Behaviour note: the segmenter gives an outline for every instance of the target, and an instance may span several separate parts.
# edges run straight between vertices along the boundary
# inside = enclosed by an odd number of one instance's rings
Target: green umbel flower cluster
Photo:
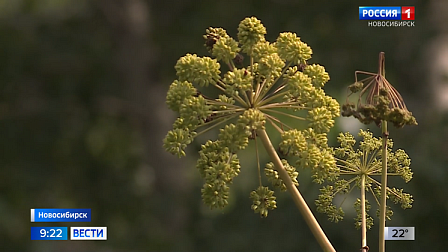
[[[338,139],[340,147],[334,148],[335,160],[337,161],[338,173],[336,174],[337,178],[321,189],[321,193],[316,203],[318,212],[327,214],[330,220],[337,222],[343,218],[344,213],[340,207],[336,207],[333,203],[333,198],[338,194],[349,194],[354,187],[360,188],[361,184],[361,178],[365,177],[365,191],[370,192],[375,201],[379,202],[381,183],[380,184],[382,163],[382,140],[378,138],[373,137],[372,133],[368,131],[360,130],[359,135],[363,140],[360,141],[356,150],[355,148],[356,140],[350,133],[340,133]],[[390,138],[387,145],[388,161],[387,172],[389,176],[400,176],[406,183],[411,180],[413,174],[410,168],[410,161],[409,157],[404,150],[400,149],[393,151],[393,143]],[[400,189],[387,187],[388,198],[396,204],[401,204],[402,209],[411,208],[413,200],[412,195],[405,193]],[[358,214],[355,224],[358,228],[361,218],[359,203],[355,203],[355,208]],[[369,216],[367,219],[368,228],[373,225],[373,221]],[[393,214],[392,210],[387,210],[388,219]],[[367,211],[371,206],[367,205]]]
[[[339,169],[336,165],[336,161],[333,155],[333,150],[327,146],[327,133],[317,133],[311,128],[302,131],[295,129],[285,131],[282,135],[282,140],[279,145],[280,152],[286,155],[297,157],[296,166],[303,168],[310,168],[313,173],[313,178],[315,182],[322,183],[326,180],[334,180],[337,176]]]
[[[337,207],[333,204],[333,200],[336,194],[335,192],[339,192],[340,189],[343,193],[344,191],[340,187],[328,185],[320,189],[320,193],[318,200],[316,200],[317,210],[318,212],[327,214],[329,220],[336,223],[343,219],[344,213],[341,206]]]
[[[266,29],[259,19],[252,17],[251,18],[247,18],[240,22],[238,29],[238,39],[242,49],[244,53],[250,54],[253,49],[257,43],[265,41],[265,34],[267,33]]]
[[[223,28],[208,28],[204,36],[206,47],[212,57],[188,54],[180,58],[175,66],[178,80],[173,81],[168,91],[166,99],[168,107],[179,115],[164,140],[164,146],[167,151],[180,157],[186,155],[185,148],[197,137],[213,129],[219,129],[216,140],[210,140],[202,145],[196,167],[204,180],[202,196],[205,203],[212,208],[221,208],[228,205],[229,187],[241,169],[237,154],[246,148],[251,140],[257,140],[257,131],[275,130],[282,135],[281,151],[298,158],[297,167],[312,168],[316,182],[332,178],[337,171],[336,162],[332,155],[332,150],[327,145],[327,133],[334,124],[334,119],[340,115],[339,105],[336,100],[326,94],[322,88],[329,80],[329,76],[324,67],[317,64],[307,64],[312,54],[311,48],[293,33],[286,32],[280,34],[274,43],[265,40],[266,29],[260,21],[254,17],[243,19],[238,28],[238,41],[230,37]],[[262,185],[262,178],[259,188],[251,193],[253,204],[252,209],[264,218],[276,206],[274,192]],[[266,164],[265,175],[274,187],[285,190],[285,186],[273,164]],[[298,185],[296,168],[283,160],[284,165],[294,184]],[[300,130],[294,129],[289,124],[292,120],[308,121],[308,129]],[[202,93],[217,94],[204,89],[211,86],[219,92],[216,98],[207,97]],[[249,60],[244,67],[244,57]]]
[[[299,37],[297,37],[295,33],[286,32],[285,33],[281,33],[276,42],[276,46],[278,47],[278,54],[287,60],[292,62],[296,64],[304,63],[311,58],[312,53],[312,49],[305,43],[301,41]],[[329,76],[327,80],[329,80]]]
[[[268,210],[272,210],[276,208],[276,198],[274,195],[274,191],[271,190],[267,187],[260,186],[255,190],[250,193],[250,197],[253,201],[252,207],[251,208],[255,211],[253,212],[258,213],[263,217],[267,217],[268,213]]]
[[[206,86],[206,87],[210,84],[215,84],[216,80],[220,78],[220,65],[216,59],[212,59],[208,57],[199,57],[195,54],[188,54],[185,56],[180,58],[175,66],[176,71],[180,81],[186,81],[197,84],[200,86]]]

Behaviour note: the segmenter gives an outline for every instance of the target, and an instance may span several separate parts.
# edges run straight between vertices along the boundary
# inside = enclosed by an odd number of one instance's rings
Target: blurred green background
[[[231,204],[222,211],[210,211],[201,203],[200,190],[202,182],[195,167],[199,142],[191,146],[187,158],[179,159],[163,151],[161,142],[176,116],[167,109],[164,100],[169,85],[176,78],[174,68],[177,59],[187,53],[207,54],[202,36],[208,27],[223,27],[235,38],[239,21],[249,16],[257,16],[267,28],[267,39],[273,42],[280,32],[293,31],[312,47],[314,55],[310,62],[324,65],[332,78],[324,89],[340,102],[344,101],[345,87],[353,82],[355,69],[376,72],[379,51],[385,51],[387,78],[401,93],[407,105],[419,122],[419,126],[389,130],[397,148],[404,148],[411,157],[414,179],[403,188],[414,195],[414,208],[405,211],[394,205],[395,214],[387,226],[416,226],[416,241],[386,241],[387,251],[443,251],[446,246],[443,242],[447,228],[448,189],[446,185],[448,154],[448,2],[441,0],[371,1],[269,0],[231,2],[225,1],[165,0],[0,0],[0,251],[66,252],[80,251],[321,251],[287,193],[278,194],[278,209],[270,212],[268,218],[262,219],[250,209],[249,192],[257,186],[255,155],[249,150],[242,158],[242,172],[233,184]],[[108,241],[30,241],[30,226],[71,226],[108,226]],[[367,27],[367,21],[358,21],[358,10],[359,6],[415,6],[415,27]],[[346,220],[338,224],[328,222],[325,215],[316,215],[337,251],[360,251],[360,232],[354,229],[352,201],[347,204]],[[30,223],[30,208],[92,208],[92,223]],[[312,184],[306,171],[299,171],[300,189],[313,210],[319,186]],[[330,136],[330,144],[334,145],[337,132],[349,130],[356,134],[359,125],[352,119],[339,119]],[[378,224],[367,234],[372,252],[378,249]],[[378,135],[375,125],[369,126]]]

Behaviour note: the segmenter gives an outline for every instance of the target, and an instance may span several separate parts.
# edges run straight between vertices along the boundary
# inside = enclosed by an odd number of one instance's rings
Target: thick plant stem
[[[366,175],[363,174],[361,177],[361,213],[362,221],[361,225],[362,239],[362,252],[366,252],[368,251],[367,246],[367,238],[366,234],[367,230],[366,221],[366,208],[365,189]]]
[[[320,226],[298,189],[293,183],[282,163],[265,130],[257,130],[257,135],[259,136],[275,167],[291,195],[297,207],[301,213],[314,236],[321,247],[325,252],[335,252],[335,250]]]
[[[383,120],[381,121],[382,128],[382,136],[383,140],[382,151],[382,160],[381,191],[380,210],[379,245],[379,252],[385,252],[385,236],[384,238],[385,231],[386,213],[387,185],[387,146],[388,136],[387,125],[387,121]]]

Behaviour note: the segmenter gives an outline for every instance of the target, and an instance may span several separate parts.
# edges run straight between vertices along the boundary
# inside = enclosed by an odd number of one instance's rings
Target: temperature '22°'
[[[414,227],[386,227],[385,230],[385,240],[415,240],[415,238]]]

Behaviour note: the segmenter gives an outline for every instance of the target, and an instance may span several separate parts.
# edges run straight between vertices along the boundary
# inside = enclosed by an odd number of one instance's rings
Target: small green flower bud
[[[207,49],[211,52],[213,51],[213,47],[216,42],[220,39],[223,38],[227,38],[229,37],[226,32],[227,31],[222,28],[215,28],[209,27],[211,28],[206,29],[206,34],[203,36],[205,40],[205,45]]]
[[[227,148],[223,146],[222,145],[220,141],[212,141],[208,140],[205,144],[201,145],[201,149],[199,153],[200,158],[198,159],[197,164],[196,166],[200,173],[203,178],[207,177],[206,176],[206,171],[215,163],[222,161],[226,161],[229,157],[228,148]]]
[[[260,186],[257,190],[253,191],[250,193],[250,197],[253,201],[252,208],[253,209],[255,213],[259,213],[261,217],[267,217],[268,213],[268,211],[277,208],[276,203],[276,198],[274,195],[274,191],[270,190],[268,187],[264,187]]]
[[[213,163],[208,168],[206,171],[205,181],[211,183],[215,182],[217,180],[221,180],[225,182],[226,183],[231,183],[233,179],[236,175],[230,164],[226,162],[220,161]]]
[[[189,143],[190,144],[193,140],[194,136],[195,133],[191,133],[187,130],[181,129],[175,129],[170,131],[169,131],[164,139],[164,147],[167,152],[178,155],[178,157],[185,156],[185,149]]]
[[[179,118],[176,119],[173,125],[173,129],[181,129],[190,130],[194,130],[195,127],[192,127],[192,125],[187,123],[189,122],[185,120],[184,119],[179,117]]]
[[[305,150],[299,153],[296,163],[297,166],[303,168],[309,168],[313,170],[317,168],[322,156],[321,151],[319,148],[314,145],[308,145]]]
[[[260,20],[254,17],[249,17],[251,18],[246,18],[240,22],[238,29],[238,38],[239,42],[242,46],[242,51],[250,55],[253,47],[259,42],[265,41],[266,28],[263,25]]]
[[[262,58],[269,56],[277,52],[277,48],[274,45],[267,41],[263,41],[258,43],[254,46],[252,55],[255,62],[259,62]]]
[[[230,165],[230,169],[226,170],[230,178],[232,179],[238,175],[240,171],[240,164],[236,154],[230,153],[229,149],[228,147],[224,147],[221,141],[210,141],[210,140],[201,146],[201,150],[199,152],[200,157],[197,162],[196,166],[204,180],[207,176],[208,170],[213,168],[217,163],[225,163]],[[229,183],[231,181],[225,180]]]
[[[298,66],[292,66],[290,67],[286,70],[284,75],[282,76],[286,79],[289,79],[295,75],[297,71],[298,72],[299,71]]]
[[[186,81],[183,82],[176,80],[171,84],[166,97],[166,102],[169,108],[174,111],[179,113],[180,106],[184,101],[184,99],[192,96],[196,94],[197,92],[195,88],[194,88],[192,84]]]
[[[329,96],[325,96],[324,99],[324,104],[331,113],[333,118],[339,117],[339,116],[341,113],[340,109],[340,105],[337,101],[337,100]]]
[[[274,53],[262,58],[257,62],[259,63],[258,68],[259,73],[264,77],[274,79],[280,76],[282,72],[282,70],[285,65],[284,61],[275,53]]]
[[[225,37],[217,40],[215,44],[213,46],[212,55],[216,57],[217,60],[221,60],[224,62],[229,62],[235,58],[240,50],[238,46],[238,44],[233,38],[229,37]]]
[[[256,109],[248,109],[241,115],[240,116],[238,120],[238,124],[242,127],[248,126],[250,131],[251,130],[264,129],[265,125],[265,119],[264,114],[260,111]]]
[[[307,65],[304,69],[303,73],[304,73],[310,77],[314,86],[314,87],[319,88],[323,87],[329,80],[330,78],[328,73],[326,72],[324,67],[317,64],[312,64],[314,65]]]
[[[200,96],[196,97],[192,96],[187,99],[184,99],[184,103],[180,106],[180,117],[184,119],[184,123],[189,129],[193,128],[194,129],[201,123],[205,121],[207,117],[211,115],[211,106],[207,105],[204,97]]]
[[[215,83],[220,77],[220,64],[214,59],[207,57],[199,57],[195,54],[188,54],[185,56],[180,58],[175,66],[176,72],[178,76],[180,81],[188,81],[194,83],[196,83],[201,86],[207,86],[211,83]]]
[[[215,208],[219,208],[221,209],[225,207],[228,203],[229,192],[230,190],[227,184],[222,180],[217,180],[213,183],[205,183],[202,189],[201,189],[203,201],[207,205],[212,209]]]
[[[334,122],[333,117],[330,111],[324,107],[319,107],[313,109],[309,111],[309,115],[308,118],[310,122],[308,127],[312,127],[316,132],[321,133],[327,132],[331,129],[330,128],[334,126]]]
[[[304,103],[309,102],[307,101],[312,101],[311,96],[311,92],[316,89],[315,88],[312,84],[312,80],[307,75],[302,73],[303,72],[296,71],[291,77],[289,74],[284,76],[287,79],[289,91],[288,100],[293,101],[298,101]]]
[[[241,69],[235,69],[234,71],[230,71],[225,74],[223,82],[227,84],[226,91],[228,94],[233,95],[237,95],[241,92],[250,91],[252,90],[252,84],[253,78],[249,71],[243,68]]]
[[[292,130],[284,131],[281,136],[282,137],[282,141],[280,142],[279,147],[281,152],[296,156],[305,151],[308,145],[304,136],[301,131],[300,131],[296,129],[290,129]]]
[[[235,104],[235,100],[231,97],[229,97],[223,94],[221,94],[218,99],[216,99],[217,101],[231,105]],[[227,109],[227,106],[225,105],[220,105],[214,108],[214,109],[222,111]]]
[[[279,35],[275,44],[277,48],[279,56],[286,61],[290,61],[296,64],[304,63],[311,58],[312,52],[311,48],[305,43],[301,41],[299,37],[294,33],[288,32],[284,32]]]
[[[321,184],[326,180],[330,181],[334,181],[338,178],[340,170],[339,169],[336,164],[336,161],[330,149],[322,149],[320,152],[320,158],[316,168],[318,169],[313,169],[313,178],[315,183]]]
[[[317,147],[322,148],[328,148],[328,142],[327,133],[317,133],[311,128],[309,128],[302,131],[302,132],[308,143],[309,144],[315,144]]]
[[[230,152],[235,153],[239,150],[245,149],[247,146],[249,142],[248,136],[250,135],[250,131],[248,128],[248,126],[244,127],[239,127],[233,124],[228,124],[230,125],[226,125],[223,129],[220,129],[220,133],[218,137],[218,138],[224,146],[228,147]]]
[[[326,106],[325,101],[326,103],[326,96],[324,90],[320,88],[316,88],[313,86],[310,90],[309,94],[309,98],[306,102],[306,106],[310,107],[311,108],[322,107]],[[339,115],[340,114],[336,115],[339,116]]]

